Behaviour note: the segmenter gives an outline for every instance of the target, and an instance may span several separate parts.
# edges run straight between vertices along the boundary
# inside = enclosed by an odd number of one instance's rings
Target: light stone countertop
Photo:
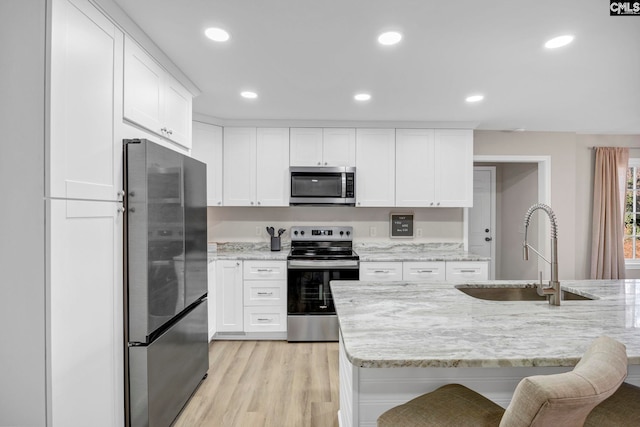
[[[443,243],[367,242],[360,243],[356,242],[353,249],[359,256],[361,261],[395,262],[400,261],[488,261],[488,258],[472,254],[463,250],[462,243]],[[290,247],[290,241],[283,240],[281,251],[271,251],[269,242],[242,242],[208,243],[208,263],[217,260],[286,260]]]
[[[552,306],[544,301],[490,301],[473,298],[456,289],[454,283],[429,283],[332,281],[331,285],[347,357],[354,366],[367,368],[402,367],[517,367],[540,366],[574,366],[592,340],[601,335],[607,335],[626,344],[630,364],[640,365],[640,280],[612,281],[561,281],[561,287],[579,294],[598,297],[592,301],[562,301],[562,306]],[[473,284],[497,286],[513,283],[525,285],[531,281],[486,281]]]
[[[378,262],[413,261],[488,261],[491,259],[464,251],[462,243],[434,243],[384,242],[378,243],[360,242],[354,244],[354,250],[359,256],[361,262],[373,261]]]
[[[270,251],[270,243],[262,242],[239,242],[217,243],[209,243],[208,248],[208,262],[212,262],[216,260],[257,260],[280,261],[286,261],[290,249],[289,242],[282,241],[281,251]]]

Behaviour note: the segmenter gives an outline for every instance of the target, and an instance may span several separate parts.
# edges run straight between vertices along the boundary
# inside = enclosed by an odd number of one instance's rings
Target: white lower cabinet
[[[287,276],[286,261],[220,260],[216,262],[215,306],[216,310],[216,332],[227,337],[235,336],[242,339],[284,338],[286,333]],[[260,333],[270,333],[266,335]]]
[[[230,260],[220,260],[216,262],[216,282],[215,286],[216,290],[215,298],[216,314],[216,328],[217,332],[243,332],[244,328],[243,319],[243,304],[242,261]]]
[[[266,306],[246,306],[244,310],[245,332],[286,332],[287,324],[286,319],[286,307]]]
[[[286,261],[244,261],[244,314],[245,332],[286,332],[286,296],[287,286]]]
[[[211,340],[215,334],[216,330],[216,309],[215,302],[217,301],[216,296],[216,291],[215,287],[216,281],[216,262],[209,262],[208,267],[208,339]]]
[[[443,261],[436,261],[434,262],[403,262],[403,281],[446,281],[446,263]]]
[[[359,276],[361,281],[395,281],[403,279],[402,262],[361,262]]]
[[[488,262],[480,261],[467,262],[459,261],[454,262],[446,262],[446,276],[448,281],[473,281],[488,280]]]
[[[377,281],[381,282],[402,280],[406,282],[419,281],[471,281],[488,280],[488,263],[485,261],[436,261],[432,262],[414,261],[375,262],[368,261],[364,262],[360,262],[360,281]]]

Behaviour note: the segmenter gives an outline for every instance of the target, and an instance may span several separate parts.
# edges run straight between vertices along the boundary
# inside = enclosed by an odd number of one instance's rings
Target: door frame
[[[476,163],[536,163],[538,167],[538,203],[543,203],[551,206],[551,156],[508,155],[474,155],[473,160],[474,164]],[[468,252],[469,216],[468,208],[463,208],[463,240],[464,250]],[[538,229],[538,242],[545,242],[544,237],[549,235],[550,231],[550,225],[548,221],[540,222]],[[537,256],[539,272],[548,270],[546,262]],[[540,245],[539,251],[548,258],[546,245]],[[523,218],[526,212],[522,212]]]

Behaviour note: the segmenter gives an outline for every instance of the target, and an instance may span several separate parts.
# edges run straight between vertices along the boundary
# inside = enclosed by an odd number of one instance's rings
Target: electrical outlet
[[[256,236],[261,236],[262,230],[263,229],[259,226],[256,226],[255,230]]]
[[[422,237],[422,230],[421,228],[417,228],[416,231],[416,236],[418,237]]]
[[[375,237],[377,235],[377,231],[375,226],[371,226],[370,229],[370,237]]]

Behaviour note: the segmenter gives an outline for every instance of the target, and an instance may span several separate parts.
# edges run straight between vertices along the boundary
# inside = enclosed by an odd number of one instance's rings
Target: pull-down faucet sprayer
[[[533,251],[551,266],[551,276],[548,288],[542,286],[542,272],[540,278],[540,282],[538,286],[538,295],[549,295],[549,303],[552,305],[560,305],[560,284],[558,280],[557,236],[557,230],[558,228],[555,213],[548,205],[539,203],[530,207],[525,216],[524,222],[525,228],[525,233],[523,247],[523,260],[529,260],[529,248]],[[539,209],[543,210],[549,217],[551,224],[551,261],[548,260],[534,248],[527,243],[527,238],[528,228],[533,212]]]

